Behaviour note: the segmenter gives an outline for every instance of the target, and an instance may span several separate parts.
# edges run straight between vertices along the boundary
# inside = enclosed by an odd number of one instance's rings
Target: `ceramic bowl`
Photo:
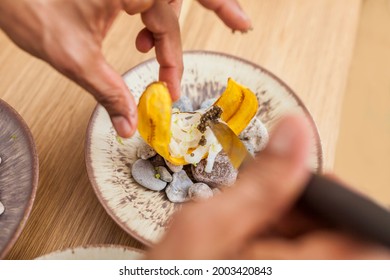
[[[116,133],[104,108],[98,104],[91,118],[88,128],[86,146],[86,162],[89,178],[98,198],[110,216],[126,231],[141,242],[147,245],[151,245],[158,241],[165,231],[171,216],[180,206],[168,201],[164,192],[156,192],[148,190],[136,183],[131,177],[131,167],[137,158],[136,152],[141,140],[138,133],[130,139],[123,140],[122,144],[116,140]],[[184,53],[184,72],[182,82],[182,94],[192,99],[195,107],[200,105],[203,100],[219,96],[225,88],[229,77],[250,88],[257,95],[259,102],[259,108],[257,115],[270,131],[282,116],[293,113],[305,115],[311,125],[313,144],[311,148],[310,166],[315,171],[320,171],[322,164],[322,153],[320,139],[314,122],[304,104],[290,88],[273,74],[261,67],[245,60],[225,54],[200,51]],[[124,74],[124,79],[137,101],[147,85],[158,79],[158,64],[153,58],[135,67]]]
[[[0,259],[4,258],[19,236],[26,222],[31,210],[35,196],[38,183],[38,158],[35,145],[31,134],[27,126],[19,114],[4,101],[0,100],[0,155],[1,159],[0,170],[0,200],[5,208],[4,214],[0,215]]]
[[[144,252],[138,249],[116,245],[89,245],[89,246],[70,248],[62,250],[55,251],[37,258],[35,259],[39,260],[133,260],[142,259],[144,255]]]

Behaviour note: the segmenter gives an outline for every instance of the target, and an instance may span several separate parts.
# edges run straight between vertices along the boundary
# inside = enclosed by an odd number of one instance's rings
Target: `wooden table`
[[[30,259],[55,250],[90,244],[119,244],[137,247],[143,246],[118,227],[106,213],[93,192],[87,176],[84,160],[84,148],[85,134],[89,118],[96,104],[93,98],[77,86],[54,71],[48,66],[17,49],[4,35],[0,32],[0,97],[13,106],[24,118],[31,129],[36,141],[40,162],[40,182],[33,211],[21,236],[8,256],[11,259]],[[254,30],[247,34],[232,34],[214,15],[200,7],[196,1],[185,0],[181,18],[183,46],[185,50],[200,49],[224,52],[245,58],[269,69],[291,86],[303,100],[311,112],[318,126],[322,138],[326,169],[332,168],[339,125],[340,110],[352,53],[361,4],[359,0],[295,0],[241,0],[243,8],[247,10],[253,21]],[[138,53],[134,46],[134,39],[141,26],[139,16],[131,17],[123,14],[118,17],[106,40],[104,48],[108,59],[120,73],[154,55],[151,53],[146,55]]]

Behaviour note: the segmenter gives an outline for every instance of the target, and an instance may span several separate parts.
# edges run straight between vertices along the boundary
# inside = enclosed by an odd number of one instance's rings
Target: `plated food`
[[[87,134],[86,153],[86,162],[89,178],[97,196],[109,215],[126,231],[144,244],[151,245],[157,242],[168,227],[172,215],[182,207],[183,203],[174,203],[169,200],[165,191],[150,190],[139,184],[132,175],[133,166],[141,157],[141,149],[146,142],[138,132],[134,137],[118,141],[116,133],[111,123],[109,116],[102,106],[97,106],[90,121]],[[173,105],[173,107],[182,107],[182,111],[194,111],[201,107],[208,108],[226,91],[228,77],[231,77],[235,82],[248,88],[254,93],[258,102],[258,108],[255,114],[256,118],[245,127],[254,127],[250,130],[243,130],[241,137],[256,143],[252,135],[257,135],[262,132],[255,123],[261,123],[266,131],[271,133],[274,126],[283,115],[294,113],[304,115],[311,125],[313,138],[309,166],[315,171],[321,170],[322,156],[320,140],[316,127],[309,113],[297,96],[279,79],[264,69],[247,61],[234,57],[218,53],[204,52],[186,52],[184,56],[184,72],[182,82],[182,97],[179,103]],[[124,74],[124,79],[138,102],[146,87],[158,79],[158,62],[153,59],[143,63]],[[177,167],[168,161],[163,163],[158,158],[152,158],[169,169]],[[196,167],[200,169],[205,167],[200,160]],[[194,164],[187,164],[183,169],[188,167],[195,168]],[[210,183],[205,183],[218,192]],[[170,175],[181,172],[175,172],[171,170]],[[160,176],[163,177],[163,171],[159,171]],[[152,176],[157,175],[153,169]],[[216,157],[213,166],[218,162]],[[180,150],[176,155],[183,154]],[[228,160],[222,157],[218,160]],[[146,148],[145,154],[149,154]]]
[[[165,190],[168,200],[174,203],[179,203],[191,200],[203,200],[211,197],[219,192],[219,188],[230,186],[235,183],[238,172],[230,162],[226,154],[222,151],[222,147],[209,126],[210,122],[224,122],[238,135],[242,138],[247,147],[254,153],[259,151],[265,146],[268,139],[267,129],[255,115],[258,109],[258,101],[256,95],[249,89],[229,78],[225,91],[216,99],[205,100],[200,107],[195,109],[190,99],[184,97],[172,107],[170,95],[165,84],[161,82],[155,82],[147,86],[139,101],[138,108],[138,113],[140,121],[138,129],[144,141],[139,147],[137,151],[138,160],[132,165],[132,176],[137,183],[150,190],[159,191]]]
[[[26,222],[32,207],[38,183],[38,159],[34,142],[31,134],[26,124],[17,112],[2,100],[0,100],[0,155],[1,159],[0,170],[0,213],[3,212],[0,216],[0,259],[5,257],[8,252],[19,236]]]

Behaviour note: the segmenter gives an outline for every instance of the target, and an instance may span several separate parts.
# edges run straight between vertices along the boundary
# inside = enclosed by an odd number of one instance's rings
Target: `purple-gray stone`
[[[205,172],[205,168],[207,163],[207,159],[204,159],[199,162],[196,167],[192,165],[192,173],[196,181],[206,183],[211,187],[224,186],[230,186],[234,184],[237,178],[238,172],[233,166],[230,162],[229,158],[224,152],[220,152],[215,158],[214,165],[210,173]]]

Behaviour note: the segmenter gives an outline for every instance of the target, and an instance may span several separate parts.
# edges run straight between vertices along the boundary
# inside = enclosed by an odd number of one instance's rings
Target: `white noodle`
[[[198,111],[194,113],[179,113],[176,109],[172,115],[171,128],[172,134],[171,141],[169,145],[170,153],[175,157],[183,157],[188,163],[197,164],[208,154],[206,168],[206,172],[211,172],[216,156],[222,149],[214,135],[208,127],[203,135],[206,140],[206,144],[203,146],[198,144],[203,134],[197,129],[201,116],[205,111]]]

